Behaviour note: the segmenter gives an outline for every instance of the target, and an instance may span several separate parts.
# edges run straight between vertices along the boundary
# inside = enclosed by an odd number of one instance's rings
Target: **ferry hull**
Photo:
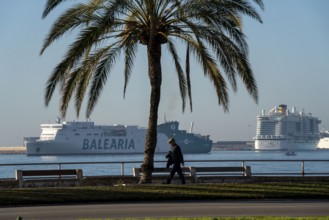
[[[35,156],[38,155],[69,155],[96,154],[129,154],[144,153],[144,142],[140,140],[125,138],[127,139],[119,138],[112,138],[104,139],[82,139],[74,142],[68,141],[62,141],[48,140],[42,141],[38,140],[32,141],[26,141],[25,144],[27,151],[27,155]],[[158,143],[156,149],[156,153],[165,153],[170,150],[167,143],[167,137],[161,133],[158,137]]]
[[[25,138],[24,143],[26,147],[27,155],[35,156],[50,155],[70,155],[93,154],[142,154],[145,150],[145,145],[146,129],[135,126],[114,125],[106,126],[95,126],[93,122],[65,122],[53,124],[41,124],[42,132],[40,138],[32,137]],[[170,146],[167,142],[169,138],[175,138],[176,142],[181,148],[183,153],[210,153],[212,146],[212,142],[208,136],[198,135],[178,129],[179,123],[175,121],[171,122],[166,122],[158,126],[158,130],[157,143],[155,153],[167,153],[171,150]]]

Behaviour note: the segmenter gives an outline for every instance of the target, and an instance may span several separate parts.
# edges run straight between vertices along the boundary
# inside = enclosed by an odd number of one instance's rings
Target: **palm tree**
[[[41,52],[42,55],[46,48],[66,33],[77,29],[77,36],[74,42],[70,45],[64,58],[54,69],[47,82],[44,101],[47,107],[58,84],[61,92],[60,110],[63,117],[65,117],[69,102],[74,94],[75,108],[78,117],[87,88],[89,92],[86,113],[87,119],[91,115],[112,68],[122,52],[124,59],[124,74],[125,80],[123,93],[125,97],[128,82],[131,75],[134,59],[139,45],[145,45],[147,49],[148,71],[151,87],[150,106],[144,158],[142,165],[143,174],[140,183],[148,183],[152,181],[152,174],[157,135],[158,108],[160,100],[160,92],[162,77],[161,57],[162,51],[162,45],[166,45],[171,56],[177,73],[183,111],[185,110],[186,100],[188,98],[191,111],[192,107],[190,73],[190,54],[202,65],[204,74],[212,81],[218,98],[218,104],[223,106],[224,112],[229,110],[228,86],[226,80],[231,84],[233,91],[237,90],[236,76],[240,77],[252,98],[258,102],[258,92],[253,73],[248,61],[248,48],[242,28],[242,16],[248,16],[262,23],[261,17],[252,4],[258,5],[262,10],[264,6],[262,0],[199,0],[91,0],[75,5],[67,10],[56,20],[44,42]],[[184,71],[174,44],[177,39],[186,46],[185,70]],[[66,0],[48,0],[44,9],[43,18],[61,3]]]

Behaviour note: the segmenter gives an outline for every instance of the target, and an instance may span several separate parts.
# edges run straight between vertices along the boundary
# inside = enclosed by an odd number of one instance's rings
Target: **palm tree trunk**
[[[161,90],[162,75],[161,68],[161,43],[155,42],[148,46],[148,71],[151,87],[150,108],[148,124],[148,129],[147,129],[145,145],[144,160],[142,166],[142,175],[139,183],[152,183],[152,173],[154,166],[154,155],[157,142],[157,131],[158,109],[160,100]]]

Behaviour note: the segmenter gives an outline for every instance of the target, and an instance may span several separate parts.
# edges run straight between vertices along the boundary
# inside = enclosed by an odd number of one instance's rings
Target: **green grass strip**
[[[329,197],[329,183],[276,183],[268,184],[264,183],[258,184],[253,183],[249,184],[242,184],[225,183],[221,184],[215,184],[171,185],[153,184],[118,186],[100,186],[78,187],[52,188],[24,188],[0,189],[0,206],[16,205],[49,204],[86,203],[109,202],[138,201],[193,200],[238,200],[245,199],[249,200],[270,199],[323,199],[327,200]]]

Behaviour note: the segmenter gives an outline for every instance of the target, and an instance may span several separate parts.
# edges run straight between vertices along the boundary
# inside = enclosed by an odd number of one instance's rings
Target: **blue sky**
[[[217,100],[213,87],[198,65],[193,66],[192,79],[193,113],[188,110],[182,113],[176,76],[172,66],[172,60],[165,51],[163,54],[163,76],[162,93],[159,114],[159,123],[165,120],[179,120],[181,129],[189,130],[190,122],[194,122],[193,132],[209,135],[214,141],[225,140],[247,140],[255,136],[256,118],[263,108],[267,111],[276,105],[287,104],[290,109],[295,106],[300,110],[311,113],[322,121],[320,128],[329,129],[329,104],[328,100],[329,80],[329,4],[329,0],[264,0],[266,11],[260,11],[264,24],[248,19],[244,20],[244,30],[247,36],[250,52],[250,62],[255,74],[259,91],[259,104],[254,102],[240,83],[237,93],[230,91],[230,113],[224,113],[222,107],[217,105]],[[41,57],[39,53],[44,39],[54,21],[65,8],[78,1],[72,0],[57,9],[45,19],[40,19],[45,2],[41,0],[0,0],[0,146],[21,146],[23,137],[40,135],[40,123],[54,122],[59,113],[58,109],[59,97],[57,91],[48,108],[44,106],[43,99],[45,83],[52,70],[62,57],[73,36],[69,34],[48,48]],[[118,63],[111,74],[91,118],[98,124],[132,124],[146,127],[149,110],[149,85],[144,47],[140,47],[125,99],[123,99],[123,76],[122,65]],[[77,120],[74,111],[70,107],[66,120]],[[85,120],[83,107],[79,120]]]

